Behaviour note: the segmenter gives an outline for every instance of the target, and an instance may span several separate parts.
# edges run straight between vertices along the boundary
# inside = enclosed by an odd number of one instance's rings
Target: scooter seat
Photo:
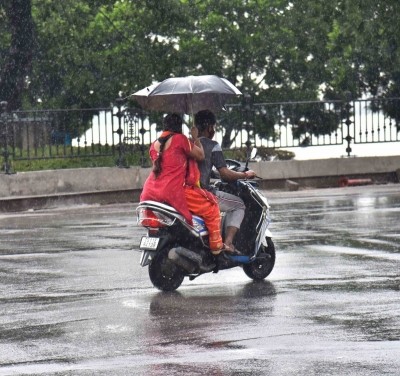
[[[176,213],[176,214],[180,215],[180,214],[176,209],[171,206],[170,205],[155,201],[149,200],[145,200],[147,201],[142,201],[138,204],[141,205],[157,207],[161,208],[170,212]]]

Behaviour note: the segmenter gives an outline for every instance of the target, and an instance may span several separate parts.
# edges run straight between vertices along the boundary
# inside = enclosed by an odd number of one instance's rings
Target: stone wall
[[[94,168],[55,170],[31,172],[24,172],[8,175],[0,173],[0,211],[15,210],[25,210],[31,208],[38,208],[50,205],[57,205],[60,201],[80,203],[91,203],[95,202],[104,203],[137,201],[144,182],[150,172],[149,168],[132,167],[127,169],[114,167],[112,168]],[[374,183],[399,182],[400,174],[400,155],[389,157],[375,157],[341,158],[319,160],[295,161],[252,162],[248,165],[263,179],[259,182],[262,189],[289,189],[307,187],[323,188],[332,187],[338,187],[340,179],[344,178],[353,179],[369,179]]]

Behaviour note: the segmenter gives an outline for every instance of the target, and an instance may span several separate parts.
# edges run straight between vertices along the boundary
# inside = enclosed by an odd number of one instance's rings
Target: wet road
[[[175,294],[160,293],[151,286],[146,270],[138,265],[140,254],[135,250],[144,231],[136,226],[133,205],[79,207],[0,215],[0,375],[164,375],[213,375],[217,376],[262,375],[400,375],[400,185],[390,185],[273,193],[269,194],[277,254],[276,267],[265,283],[252,283],[239,268],[203,276],[192,282],[186,281]]]

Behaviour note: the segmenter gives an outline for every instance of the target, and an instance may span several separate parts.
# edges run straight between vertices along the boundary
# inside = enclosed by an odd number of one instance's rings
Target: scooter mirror
[[[251,150],[250,157],[251,160],[255,158],[257,154],[258,151],[256,147],[255,147]]]
[[[257,149],[255,146],[251,151],[249,155],[248,153],[248,158],[247,158],[245,166],[245,170],[249,169],[248,168],[248,165],[249,161],[255,158],[257,154]]]

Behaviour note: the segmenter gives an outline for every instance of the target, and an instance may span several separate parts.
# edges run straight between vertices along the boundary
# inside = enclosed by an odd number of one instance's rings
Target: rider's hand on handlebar
[[[255,172],[251,170],[247,170],[245,173],[248,179],[252,179],[256,177],[256,173]]]

